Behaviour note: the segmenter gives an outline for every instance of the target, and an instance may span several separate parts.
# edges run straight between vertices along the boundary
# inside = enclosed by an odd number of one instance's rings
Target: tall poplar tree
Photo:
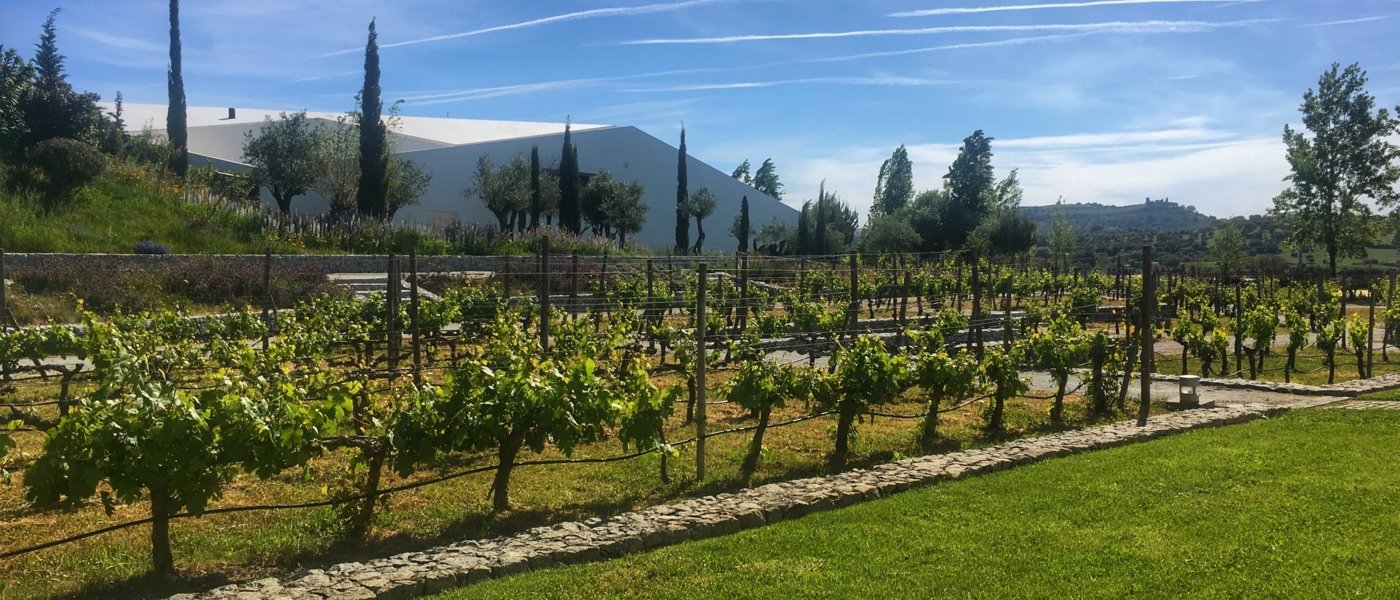
[[[361,104],[359,128],[360,132],[360,184],[357,191],[357,207],[361,217],[382,218],[386,215],[386,201],[388,181],[387,130],[382,120],[383,106],[381,98],[380,67],[375,19],[369,25],[364,64],[365,77],[360,96]]]
[[[689,249],[689,220],[691,213],[689,206],[686,139],[684,126],[682,127],[677,166],[677,189],[675,213],[675,252],[679,254],[686,253]]]
[[[182,75],[182,57],[179,20],[179,0],[170,0],[169,9],[170,63],[168,73],[167,135],[171,145],[171,168],[180,178],[187,174],[189,160],[187,122],[187,104]]]
[[[914,193],[913,186],[912,165],[905,146],[902,145],[894,151],[891,157],[882,164],[877,181],[874,202],[870,213],[893,215],[909,203]]]
[[[948,200],[945,210],[943,226],[949,248],[957,249],[963,247],[972,231],[977,228],[992,211],[993,190],[996,185],[992,163],[991,140],[980,129],[965,139],[957,157],[944,177]]]
[[[538,146],[532,146],[530,157],[531,196],[529,228],[533,230],[537,229],[543,208],[541,190],[541,171],[539,151]]]
[[[1320,246],[1327,252],[1330,276],[1336,277],[1338,256],[1359,256],[1373,239],[1375,227],[1366,199],[1373,200],[1385,207],[1400,201],[1394,186],[1400,178],[1400,168],[1395,164],[1400,152],[1387,138],[1397,133],[1397,120],[1385,108],[1375,109],[1375,98],[1365,91],[1366,73],[1355,63],[1344,69],[1335,63],[1320,78],[1317,90],[1307,90],[1300,108],[1307,133],[1285,126],[1284,137],[1291,174],[1285,178],[1292,185],[1274,200],[1278,214],[1294,219],[1292,228],[1295,244]]]

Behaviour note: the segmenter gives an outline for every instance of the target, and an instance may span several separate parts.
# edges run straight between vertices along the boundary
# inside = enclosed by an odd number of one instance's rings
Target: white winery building
[[[497,221],[478,198],[465,196],[479,157],[486,154],[499,166],[518,154],[528,156],[532,147],[539,147],[542,165],[549,169],[560,161],[565,124],[559,123],[500,121],[403,116],[393,132],[398,156],[412,161],[432,175],[432,182],[418,204],[403,208],[395,215],[396,220],[421,223],[453,221],[494,225]],[[646,189],[642,200],[649,208],[644,228],[632,240],[659,249],[674,245],[677,148],[632,126],[572,124],[573,139],[578,149],[580,172],[589,174],[607,170],[623,182],[639,181]],[[730,234],[730,225],[739,212],[741,197],[748,196],[753,231],[775,219],[794,225],[799,212],[691,156],[687,160],[689,191],[707,187],[716,195],[716,211],[705,222],[707,250],[734,251],[738,241]],[[276,118],[285,111],[237,108],[189,107],[186,115],[192,166],[211,165],[223,171],[246,170],[241,153],[246,133],[260,129],[266,117]],[[163,136],[166,106],[151,104],[125,104],[124,121],[132,134],[148,129]],[[311,191],[293,201],[293,211],[316,214],[328,212],[328,202]],[[308,118],[333,123],[340,113],[308,112]],[[697,234],[692,218],[690,236],[693,243]],[[271,203],[271,197],[264,191],[264,201]]]

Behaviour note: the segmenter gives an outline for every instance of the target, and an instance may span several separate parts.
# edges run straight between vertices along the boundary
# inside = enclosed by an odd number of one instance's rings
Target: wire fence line
[[[353,380],[387,380],[445,374],[455,369],[456,345],[474,343],[467,330],[499,314],[502,306],[520,306],[540,333],[543,347],[550,348],[549,324],[593,318],[596,332],[606,316],[628,314],[638,317],[628,343],[639,350],[644,345],[660,345],[660,365],[664,367],[667,347],[687,338],[704,352],[729,353],[730,343],[759,328],[760,317],[778,315],[763,339],[775,350],[806,354],[788,361],[788,365],[830,354],[845,341],[858,336],[885,336],[897,346],[908,328],[942,327],[954,346],[979,351],[990,341],[985,335],[999,328],[1031,333],[1041,327],[1043,314],[1028,314],[1051,306],[1088,322],[1096,317],[1127,330],[1134,318],[1126,303],[1123,312],[1103,314],[1102,298],[1130,298],[1133,278],[1121,275],[1093,298],[1080,301],[1066,289],[1081,275],[1055,275],[1032,286],[1016,287],[1018,265],[988,262],[985,267],[964,269],[963,262],[939,264],[918,274],[939,279],[914,289],[910,280],[919,267],[865,265],[854,255],[763,260],[756,266],[746,260],[702,259],[688,261],[697,269],[657,269],[657,260],[632,257],[592,262],[596,270],[581,272],[572,258],[561,270],[547,253],[521,259],[521,270],[505,259],[503,269],[489,275],[478,292],[451,301],[463,303],[460,321],[429,326],[421,322],[423,297],[416,288],[409,292],[410,307],[401,315],[404,289],[466,276],[410,272],[399,276],[401,256],[390,260],[382,289],[369,286],[366,303],[381,327],[371,332],[343,336],[334,341],[339,353],[288,357],[289,362],[347,362]],[[232,283],[221,292],[203,288],[184,292],[182,298],[196,304],[226,306],[252,298],[247,306],[262,309],[263,349],[279,334],[279,320],[298,318],[297,293],[325,293],[323,288],[276,289],[269,269],[263,272],[261,289],[249,292]],[[369,493],[306,503],[218,507],[202,515],[333,506],[388,495],[501,468],[496,464],[471,468]],[[49,357],[30,357],[36,363],[29,367],[0,360],[0,379],[10,385],[32,384],[54,374],[80,384],[93,370],[41,363]],[[756,425],[705,433],[660,447],[609,457],[515,462],[512,467],[616,462],[702,442],[705,438],[754,431]],[[152,522],[144,518],[25,548],[0,553],[2,559]],[[812,303],[822,324],[801,326],[793,318],[801,303]],[[62,406],[70,400],[0,403],[12,410]],[[711,368],[708,359],[695,361],[699,371],[733,369],[734,358],[727,355]],[[193,328],[189,338],[211,343],[222,338],[217,330]],[[899,419],[927,418],[932,413],[902,414],[870,410],[862,414]],[[785,427],[834,414],[826,410],[768,426]],[[958,410],[990,398],[982,395],[938,412]],[[708,314],[724,325],[709,333],[701,325]],[[1004,315],[995,314],[996,289],[1004,289]],[[171,374],[203,374],[200,365],[171,369]],[[967,258],[968,253],[941,253],[938,260]],[[696,401],[701,405],[727,403],[706,400],[704,385]],[[1174,306],[1161,317],[1180,318],[1184,311]],[[205,391],[215,386],[184,385],[183,391]],[[680,332],[670,338],[658,332],[667,326]],[[986,268],[1007,270],[986,274],[992,281],[980,279]],[[1026,399],[1049,400],[1055,397],[1024,394]],[[1024,314],[1012,315],[1017,299]],[[203,318],[216,324],[223,314]],[[650,374],[668,378],[674,371]],[[199,516],[180,512],[171,518]],[[1078,393],[1084,381],[1066,394]],[[237,340],[256,345],[257,339]]]

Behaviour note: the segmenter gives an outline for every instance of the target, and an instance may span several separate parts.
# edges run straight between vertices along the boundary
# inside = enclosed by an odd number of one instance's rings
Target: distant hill
[[[1150,200],[1144,203],[1124,206],[1111,206],[1094,203],[1041,206],[1022,206],[1019,212],[1035,221],[1043,235],[1048,235],[1051,218],[1056,212],[1063,212],[1077,233],[1083,233],[1106,229],[1143,229],[1157,231],[1191,230],[1211,228],[1216,225],[1218,219],[1196,212],[1195,208],[1164,200]]]

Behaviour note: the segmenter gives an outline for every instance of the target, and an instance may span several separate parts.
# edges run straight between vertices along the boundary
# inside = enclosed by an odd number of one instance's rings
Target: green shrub
[[[54,138],[37,143],[28,153],[28,161],[43,172],[45,181],[45,210],[49,211],[70,199],[76,190],[95,181],[105,168],[106,158],[96,148],[76,140],[61,138]]]

